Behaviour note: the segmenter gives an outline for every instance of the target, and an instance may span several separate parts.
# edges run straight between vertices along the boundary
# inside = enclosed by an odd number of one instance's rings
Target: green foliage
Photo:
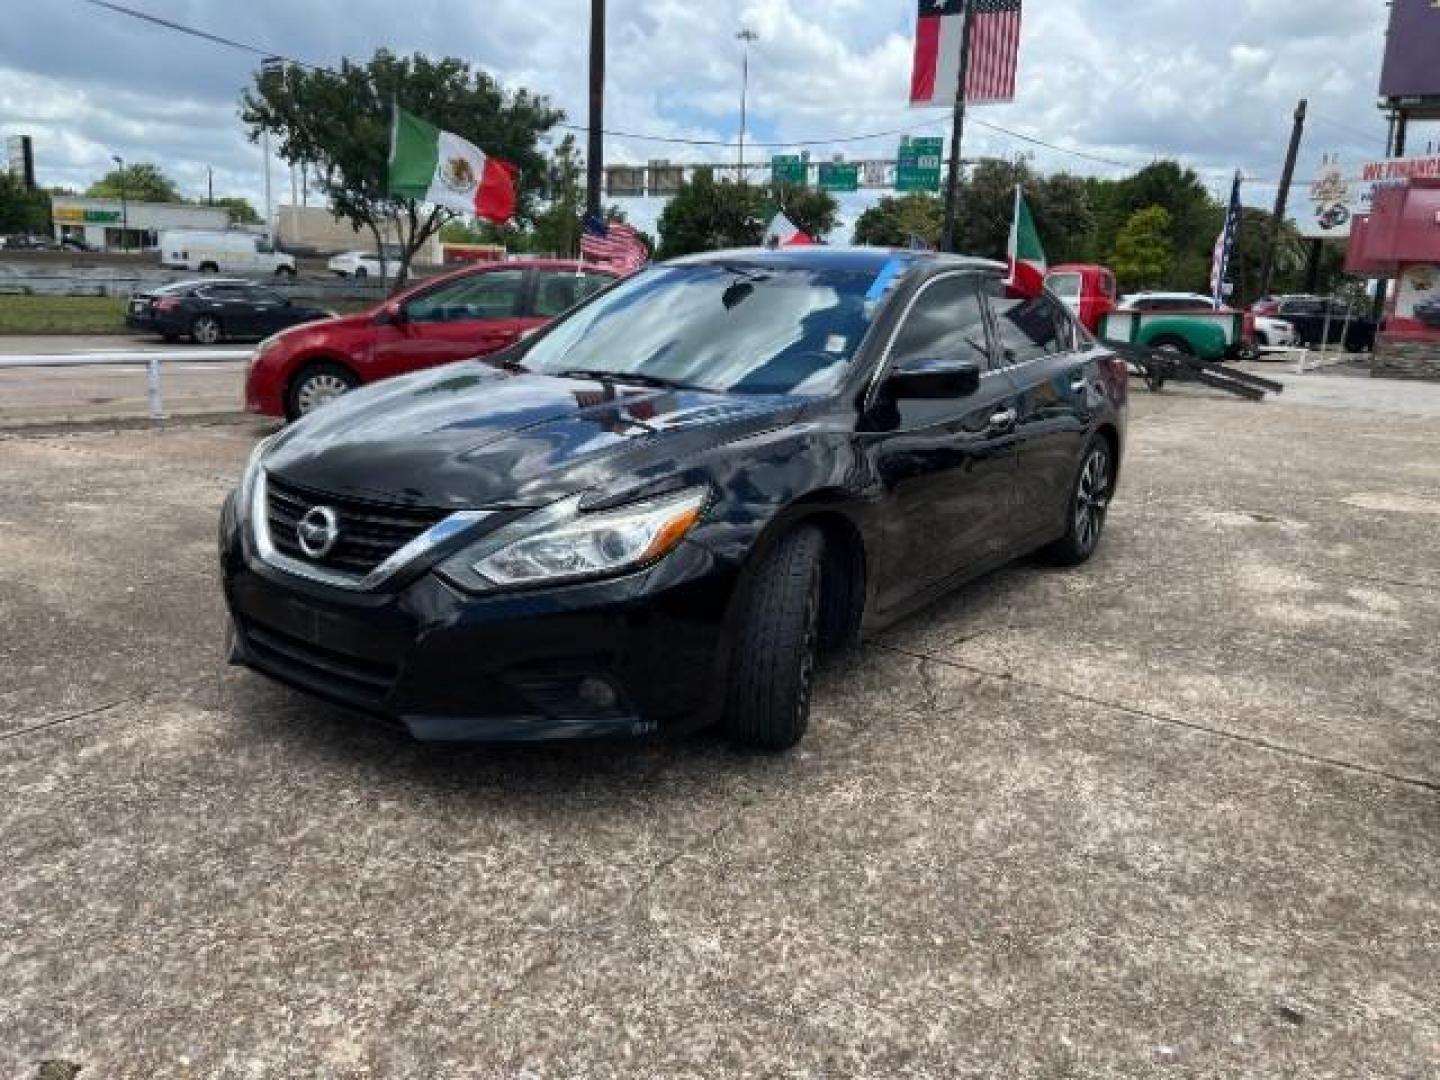
[[[1172,220],[1169,211],[1159,206],[1150,206],[1133,213],[1117,235],[1111,267],[1122,286],[1132,290],[1163,286],[1173,257],[1173,245],[1170,239]]]
[[[277,71],[255,73],[253,86],[241,96],[241,117],[253,142],[266,130],[275,137],[278,155],[291,164],[305,163],[316,171],[322,189],[337,214],[359,228],[369,228],[379,248],[384,228],[393,220],[401,237],[402,251],[397,287],[405,281],[413,255],[423,243],[455,216],[454,212],[389,195],[387,187],[392,105],[396,105],[520,167],[518,190],[521,217],[530,220],[549,171],[538,140],[564,117],[543,98],[522,89],[508,92],[490,75],[457,58],[400,57],[382,48],[367,62],[342,61],[339,72],[289,66]]]
[[[857,221],[854,232],[854,242],[863,245],[891,247],[909,247],[913,239],[918,238],[931,247],[937,247],[942,230],[944,213],[942,201],[932,194],[916,192],[897,196],[883,196],[879,202],[862,213]]]
[[[546,207],[536,215],[533,231],[533,249],[560,257],[577,257],[585,200],[584,171],[574,136],[568,133],[556,148],[546,168]]]
[[[261,216],[246,198],[233,196],[214,199],[213,205],[229,210],[232,224],[255,224],[261,222]]]
[[[176,203],[184,202],[173,182],[155,164],[140,162],[113,169],[89,187],[86,192],[87,197],[102,198],[124,198],[130,201],[143,202]]]
[[[49,234],[51,230],[51,215],[50,194],[42,190],[27,191],[22,181],[6,170],[0,172],[0,234],[15,233]]]
[[[756,245],[762,241],[767,221],[765,213],[770,204],[770,197],[764,188],[739,184],[726,180],[716,182],[712,170],[700,167],[679,189],[664,209],[659,219],[660,247],[658,257],[664,259],[695,252]]]

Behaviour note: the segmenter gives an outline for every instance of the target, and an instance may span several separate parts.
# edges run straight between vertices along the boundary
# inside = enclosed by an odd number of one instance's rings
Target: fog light
[[[577,696],[582,703],[598,710],[608,710],[614,707],[618,701],[618,695],[615,689],[607,682],[601,679],[591,677],[587,677],[580,682],[577,691]]]

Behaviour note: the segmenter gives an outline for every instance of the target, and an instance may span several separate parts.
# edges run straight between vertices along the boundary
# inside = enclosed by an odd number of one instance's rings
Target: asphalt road
[[[804,748],[783,758],[740,754],[710,736],[642,744],[498,749],[429,748],[220,663],[223,614],[213,569],[215,514],[259,430],[243,425],[0,437],[0,983],[0,1077],[81,1066],[88,1077],[509,1077],[522,1076],[1431,1077],[1440,1061],[1440,387],[1411,386],[1407,412],[1245,403],[1197,392],[1137,393],[1130,456],[1101,556],[1067,573],[1024,562],[975,584],[825,669]]]

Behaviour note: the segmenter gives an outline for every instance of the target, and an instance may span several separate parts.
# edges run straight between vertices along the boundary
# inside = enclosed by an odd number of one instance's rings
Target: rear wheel
[[[293,280],[297,274],[293,266],[281,265],[274,271],[277,278],[282,277]]]
[[[210,315],[201,315],[194,320],[191,327],[191,338],[196,344],[211,345],[218,343],[222,336],[222,327],[217,317]]]
[[[207,261],[200,264],[198,268],[200,273],[219,273],[219,268],[216,263]]]
[[[358,266],[354,273],[354,277],[358,279],[363,279],[369,276],[367,268],[363,266]]]
[[[1110,445],[1106,439],[1097,435],[1090,440],[1081,459],[1080,469],[1072,488],[1067,510],[1067,531],[1064,537],[1044,550],[1044,556],[1058,565],[1077,565],[1088,560],[1098,547],[1114,487],[1115,464]]]
[[[789,534],[767,553],[756,570],[736,637],[723,727],[727,736],[743,745],[770,751],[788,750],[799,742],[807,729],[818,647],[824,538],[816,528],[804,527]]]
[[[326,362],[309,364],[299,372],[292,381],[287,396],[286,408],[287,416],[292,421],[304,416],[353,389],[359,385],[359,380],[352,372],[338,364]]]

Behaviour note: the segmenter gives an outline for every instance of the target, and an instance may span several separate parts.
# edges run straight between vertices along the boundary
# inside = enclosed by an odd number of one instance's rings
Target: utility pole
[[[947,180],[943,231],[940,240],[940,251],[952,253],[955,249],[954,234],[957,220],[961,154],[965,116],[971,17],[973,0],[961,0],[962,29],[958,76],[958,85],[955,104]]]
[[[214,206],[213,183],[213,167],[207,166],[207,205]]]
[[[758,34],[748,28],[742,28],[735,37],[742,42],[742,90],[740,112],[740,126],[738,146],[738,166],[739,182],[743,185],[746,181],[744,157],[744,147],[747,122],[748,82],[748,57],[751,44],[758,40]]]
[[[112,159],[118,167],[122,208],[122,234],[121,243],[123,251],[129,252],[128,223],[128,203],[125,164],[123,158],[112,155]]]
[[[1272,282],[1277,241],[1286,210],[1289,191],[1293,178],[1298,152],[1303,134],[1308,104],[1307,99],[1301,99],[1294,114],[1294,123],[1272,217],[1267,236],[1260,290],[1260,297],[1269,296]]]
[[[589,76],[589,116],[587,158],[587,183],[586,210],[588,215],[598,217],[601,212],[601,191],[603,179],[603,125],[606,46],[606,0],[591,0]]]

